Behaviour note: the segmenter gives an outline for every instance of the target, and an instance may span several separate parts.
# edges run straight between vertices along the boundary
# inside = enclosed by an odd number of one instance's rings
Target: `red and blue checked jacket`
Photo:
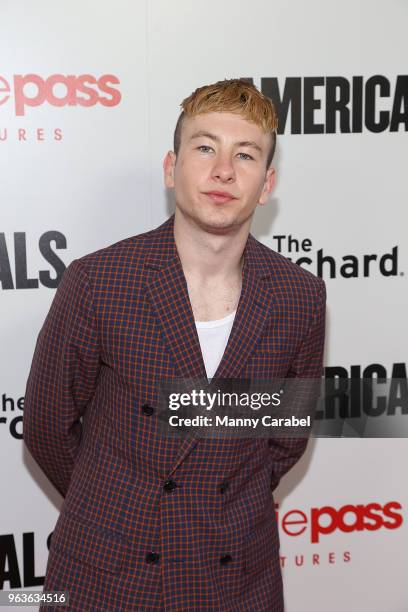
[[[279,557],[279,540],[272,491],[305,451],[306,440],[269,441],[265,438],[240,439],[170,438],[159,433],[156,407],[158,384],[162,378],[180,377],[205,379],[206,375],[186,283],[173,235],[174,215],[156,229],[122,241],[73,261],[65,271],[38,339],[25,393],[24,440],[37,462],[65,499],[52,538],[44,587],[45,591],[69,591],[71,611],[162,611],[283,612],[283,593]],[[245,246],[242,291],[229,341],[214,378],[320,378],[322,371],[325,317],[325,283],[249,236]]]

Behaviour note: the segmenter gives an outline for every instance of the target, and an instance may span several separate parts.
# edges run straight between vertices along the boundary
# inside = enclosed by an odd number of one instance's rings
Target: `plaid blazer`
[[[283,592],[279,556],[279,539],[272,492],[282,476],[297,462],[306,447],[306,440],[226,439],[170,438],[159,434],[156,406],[158,382],[165,377],[207,377],[186,284],[174,239],[174,215],[154,230],[127,239],[73,261],[65,271],[38,338],[27,384],[24,415],[24,439],[32,455],[65,499],[53,533],[44,586],[45,591],[69,590],[71,611],[164,611],[283,612]],[[215,377],[321,377],[325,319],[325,282],[258,242],[250,233],[244,251],[242,290],[230,337]]]

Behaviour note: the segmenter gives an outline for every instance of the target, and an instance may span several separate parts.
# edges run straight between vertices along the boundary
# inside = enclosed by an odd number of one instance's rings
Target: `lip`
[[[213,201],[221,203],[229,201],[236,199],[236,197],[231,194],[231,193],[223,191],[219,191],[215,190],[214,191],[204,192],[204,195],[206,195],[212,199]]]

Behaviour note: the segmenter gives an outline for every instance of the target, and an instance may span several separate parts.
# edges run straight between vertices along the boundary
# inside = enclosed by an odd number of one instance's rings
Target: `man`
[[[265,204],[276,179],[271,163],[275,145],[277,121],[273,104],[253,86],[236,79],[198,88],[182,105],[183,109],[176,128],[174,150],[166,155],[164,165],[165,186],[175,190],[176,213],[157,228],[73,261],[65,272],[39,337],[27,386],[24,427],[24,440],[43,470],[65,498],[52,539],[44,591],[69,590],[70,610],[263,611],[282,612],[283,595],[279,556],[279,542],[272,491],[305,450],[306,441],[297,439],[165,437],[159,429],[157,404],[160,382],[166,378],[320,378],[324,343],[325,283],[260,243],[248,232],[256,206]]]

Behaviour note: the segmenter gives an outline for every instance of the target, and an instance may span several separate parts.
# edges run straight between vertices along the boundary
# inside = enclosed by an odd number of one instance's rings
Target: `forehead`
[[[181,137],[182,142],[187,142],[198,132],[206,132],[212,134],[222,140],[230,142],[251,141],[255,141],[261,148],[266,149],[270,146],[270,134],[264,132],[261,127],[247,120],[240,115],[235,113],[223,112],[210,112],[184,118],[182,126]]]

